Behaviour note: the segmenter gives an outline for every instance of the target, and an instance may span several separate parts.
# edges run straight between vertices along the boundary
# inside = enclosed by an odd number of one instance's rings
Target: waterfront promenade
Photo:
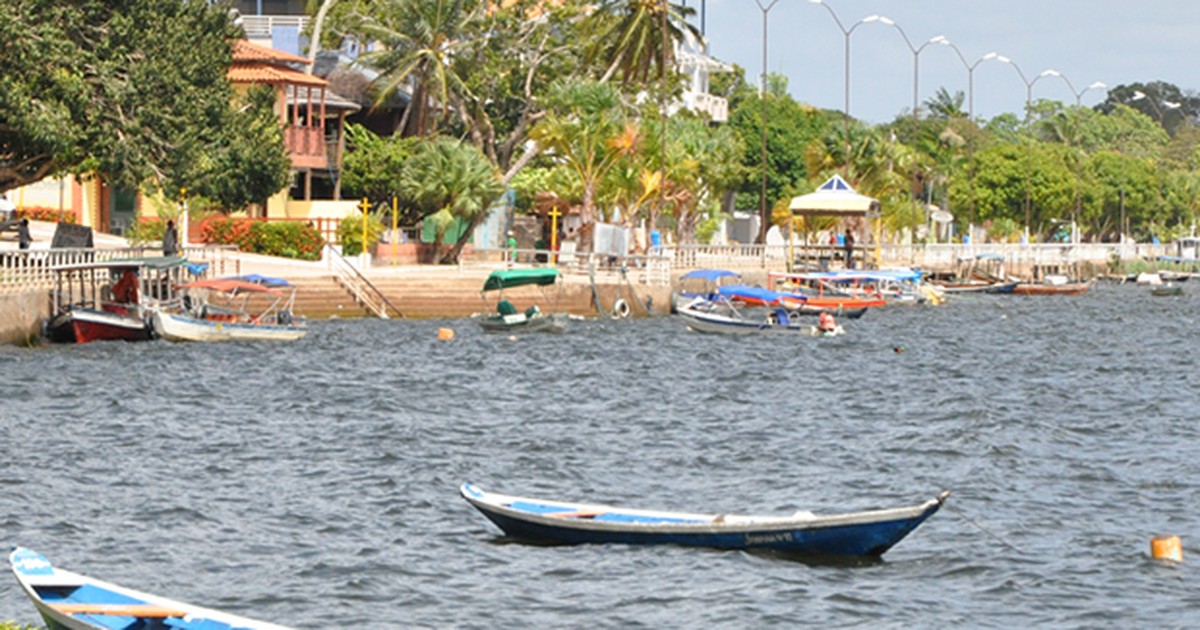
[[[384,264],[362,257],[344,258],[328,251],[321,261],[302,261],[238,252],[228,248],[190,247],[182,252],[191,260],[209,262],[214,275],[256,274],[285,279],[298,286],[296,313],[313,319],[363,317],[379,314],[361,299],[365,287],[389,303],[388,316],[414,318],[459,318],[492,309],[495,300],[479,293],[486,276],[496,269],[537,264],[538,251],[518,250],[515,262],[509,261],[509,253],[501,250],[476,250],[457,265]],[[789,259],[817,266],[837,266],[838,249],[828,246],[780,245],[696,245],[685,247],[668,247],[650,255],[621,258],[579,255],[555,261],[564,278],[560,289],[544,295],[534,289],[513,291],[504,296],[522,309],[536,303],[581,316],[608,316],[625,309],[632,316],[669,312],[671,284],[682,273],[695,268],[722,268],[740,272],[746,284],[765,284],[767,272],[785,270]],[[966,261],[983,254],[1003,262],[1004,274],[1034,280],[1052,272],[1087,278],[1107,273],[1112,262],[1154,261],[1160,255],[1175,255],[1172,245],[1078,243],[1074,244],[946,244],[869,246],[856,251],[856,265],[909,266],[952,275]],[[36,335],[47,313],[52,266],[74,261],[73,255],[99,259],[159,255],[156,247],[131,248],[125,239],[96,233],[96,253],[83,250],[49,250],[55,224],[32,222],[33,248],[27,252],[17,251],[14,233],[0,236],[0,343],[24,343]]]

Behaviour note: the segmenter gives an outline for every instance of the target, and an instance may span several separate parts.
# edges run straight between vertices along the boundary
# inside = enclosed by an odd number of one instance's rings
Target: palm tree
[[[440,248],[446,231],[457,219],[464,225],[452,248],[439,257],[439,262],[455,262],[477,224],[486,216],[491,206],[504,191],[504,186],[494,165],[474,146],[452,138],[441,136],[422,142],[406,164],[400,183],[402,195],[422,208],[425,220],[434,222],[438,226],[436,246]]]
[[[596,193],[600,184],[621,158],[634,152],[641,140],[636,126],[629,121],[620,93],[609,84],[593,81],[561,80],[552,84],[547,101],[547,115],[531,129],[530,138],[549,151],[551,157],[568,166],[583,191],[582,212],[584,224],[590,223],[594,220]]]
[[[600,81],[608,81],[617,71],[621,72],[623,83],[646,84],[654,68],[661,72],[674,63],[674,43],[684,40],[689,34],[698,40],[700,36],[698,29],[686,21],[695,14],[695,9],[679,5],[672,5],[666,0],[604,0],[591,16],[590,25],[596,37],[591,57],[609,64]]]
[[[485,13],[485,3],[475,0],[397,0],[376,5],[376,12],[359,27],[366,38],[381,43],[381,50],[363,55],[362,62],[382,72],[377,82],[381,89],[378,100],[382,101],[401,86],[412,85],[412,96],[398,129],[407,135],[427,135],[436,133],[439,120],[448,116],[453,97],[474,98],[456,66],[457,58],[469,57],[470,49],[486,41],[479,32]],[[441,116],[430,117],[433,109],[441,109]]]

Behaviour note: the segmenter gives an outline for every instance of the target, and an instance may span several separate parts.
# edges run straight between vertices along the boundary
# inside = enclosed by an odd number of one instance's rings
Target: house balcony
[[[726,99],[701,92],[686,91],[682,95],[683,106],[690,110],[705,114],[714,122],[728,122],[728,103]]]
[[[328,168],[329,162],[324,135],[324,130],[320,127],[311,127],[290,125],[284,129],[285,145],[291,157],[292,166],[296,168],[324,169]]]

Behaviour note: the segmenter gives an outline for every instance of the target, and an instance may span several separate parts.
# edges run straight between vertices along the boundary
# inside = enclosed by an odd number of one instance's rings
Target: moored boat
[[[832,324],[826,328],[816,325],[804,324],[784,307],[774,307],[766,309],[755,309],[749,314],[729,303],[715,303],[698,298],[693,303],[677,308],[676,315],[683,319],[687,328],[695,332],[738,335],[753,334],[783,334],[814,337],[827,337],[843,335],[845,331],[840,325]]]
[[[671,298],[672,313],[681,306],[689,304],[697,297],[713,298],[721,287],[740,281],[741,275],[732,271],[717,269],[696,269],[681,275],[677,284],[677,289],[672,291]]]
[[[804,554],[843,556],[881,556],[937,511],[949,495],[948,490],[921,504],[896,508],[823,515],[803,511],[781,516],[694,513],[623,508],[606,505],[527,498],[488,493],[469,482],[460,487],[461,495],[510,537],[537,543],[577,544],[582,543],[668,544],[726,549],[765,549]]]
[[[1071,282],[1064,276],[1052,275],[1047,277],[1041,282],[1028,283],[1024,282],[1018,283],[1012,292],[1017,295],[1057,295],[1074,296],[1081,295],[1087,292],[1091,286],[1091,282]]]
[[[543,332],[560,333],[565,331],[569,318],[567,313],[544,313],[537,304],[530,305],[525,311],[518,311],[512,303],[503,296],[503,290],[524,286],[536,286],[542,289],[545,296],[545,287],[557,285],[561,277],[559,271],[554,268],[532,268],[493,271],[488,277],[481,291],[483,295],[493,291],[498,292],[500,296],[495,312],[484,314],[479,320],[481,328],[488,332]]]
[[[21,588],[50,628],[64,628],[70,630],[152,629],[209,630],[287,630],[285,626],[255,620],[228,613],[189,604],[153,595],[56,568],[40,554],[18,546],[10,554],[10,564]]]
[[[295,298],[295,288],[285,294],[284,289],[291,286],[285,281],[277,280],[268,285],[239,278],[223,278],[192,282],[177,288],[186,291],[184,305],[178,309],[158,309],[153,312],[152,319],[154,331],[161,338],[171,341],[290,341],[305,337],[307,330],[304,320],[295,316],[292,310]],[[266,303],[260,308],[249,309],[250,300],[257,297],[265,298]]]
[[[53,268],[54,287],[51,293],[51,314],[45,325],[46,336],[53,342],[82,343],[103,340],[142,341],[151,339],[153,335],[150,319],[153,310],[179,304],[179,296],[173,287],[183,280],[188,266],[187,261],[179,257],[155,257],[64,265]]]

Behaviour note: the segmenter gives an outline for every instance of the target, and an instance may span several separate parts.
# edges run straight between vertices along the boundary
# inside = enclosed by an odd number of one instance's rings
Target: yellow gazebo
[[[792,198],[789,207],[793,216],[830,216],[847,218],[854,217],[863,217],[869,221],[880,217],[880,204],[878,200],[858,193],[839,175],[835,174],[827,180],[813,192]],[[873,234],[876,265],[881,258],[880,245],[881,238],[879,234]],[[880,223],[876,220],[876,228],[879,229]]]

